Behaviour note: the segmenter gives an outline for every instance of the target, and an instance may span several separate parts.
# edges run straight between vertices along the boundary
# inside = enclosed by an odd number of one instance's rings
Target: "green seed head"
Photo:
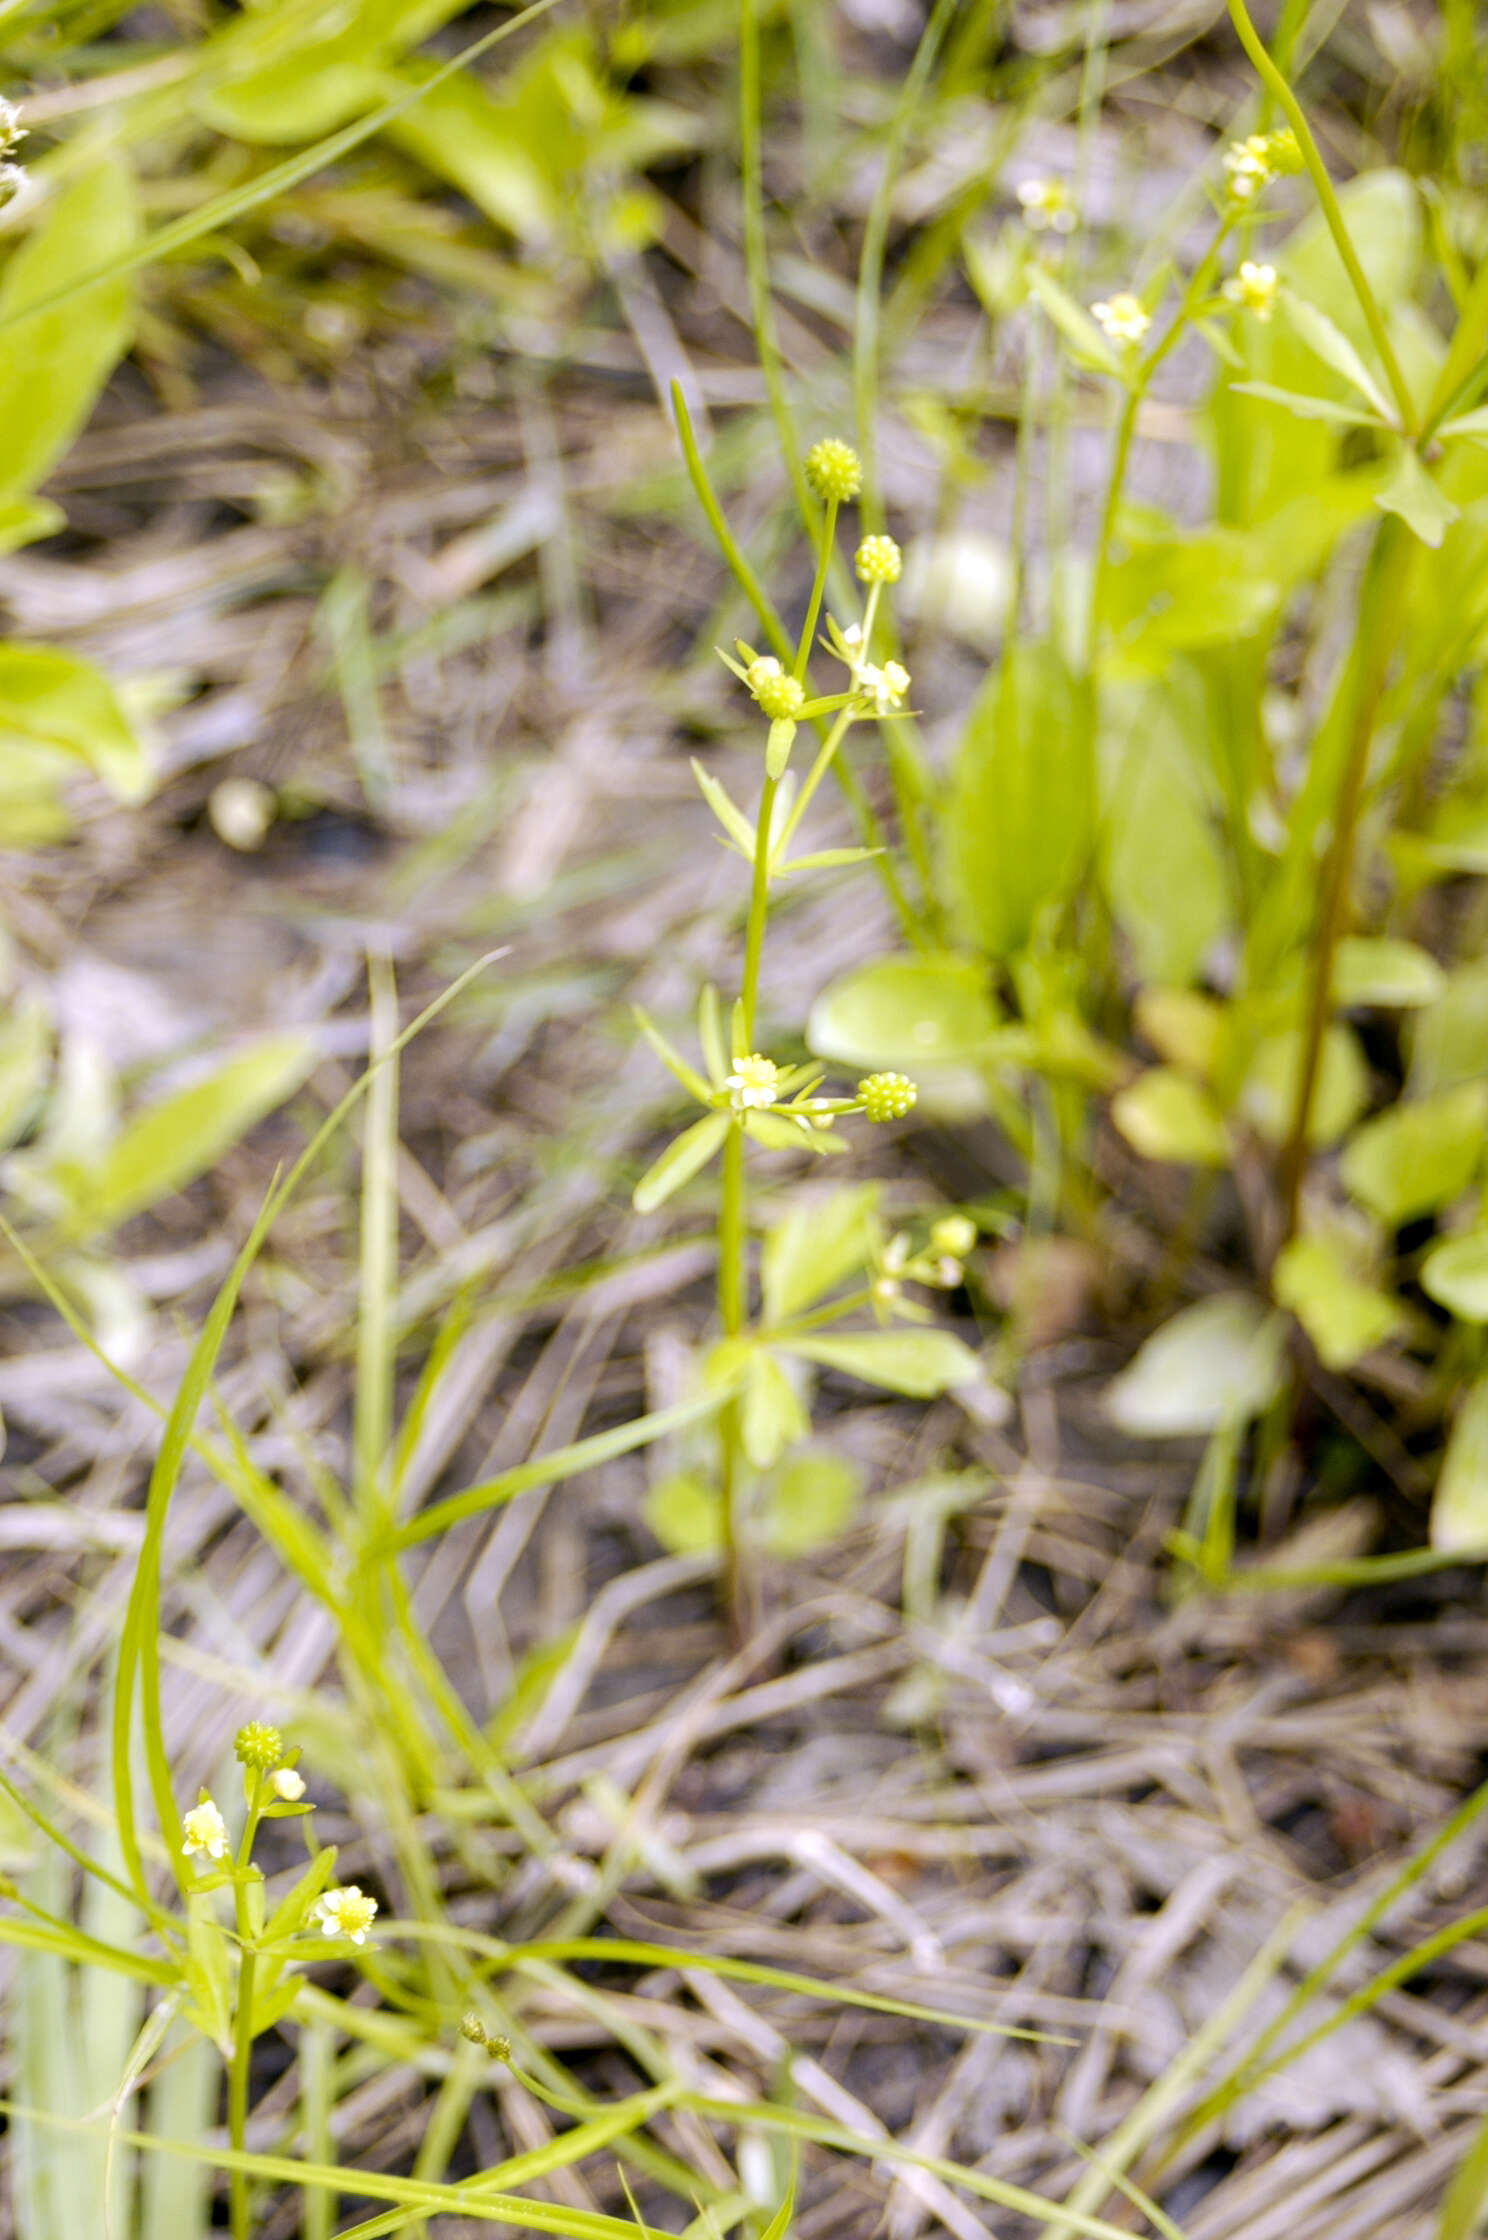
[[[239,1730],[235,1738],[235,1754],[239,1764],[269,1772],[278,1764],[283,1754],[283,1740],[279,1730],[265,1723],[254,1721]]]
[[[894,583],[899,580],[902,569],[902,552],[896,541],[885,535],[872,535],[862,539],[855,557],[856,574],[863,583]]]
[[[762,656],[752,663],[746,673],[749,688],[760,708],[773,721],[791,718],[798,714],[805,701],[804,687],[797,679],[784,671],[779,661],[772,656]]]
[[[903,1117],[915,1106],[918,1093],[916,1084],[901,1073],[887,1072],[872,1075],[859,1081],[857,1092],[865,1115],[872,1123],[883,1123]]]
[[[861,488],[862,470],[860,458],[852,447],[839,438],[824,438],[811,447],[805,461],[805,472],[812,491],[822,501],[846,502],[857,496]]]

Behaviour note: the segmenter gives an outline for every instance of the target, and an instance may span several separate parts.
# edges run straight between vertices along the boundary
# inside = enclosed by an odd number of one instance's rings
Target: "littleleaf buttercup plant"
[[[789,1220],[765,1245],[759,1319],[752,1319],[745,1147],[822,1156],[846,1150],[837,1123],[858,1117],[885,1125],[913,1110],[917,1085],[898,1071],[870,1073],[848,1094],[830,1092],[822,1065],[785,1063],[758,1048],[758,1002],[763,945],[772,888],[779,879],[863,862],[873,851],[855,847],[795,854],[796,836],[852,725],[888,723],[905,710],[912,679],[897,659],[875,658],[882,599],[902,574],[902,552],[891,535],[867,533],[855,547],[854,572],[865,593],[860,614],[820,620],[840,507],[859,493],[863,470],[853,447],[831,436],[813,445],[805,460],[806,480],[823,509],[812,589],[792,664],[741,641],[720,656],[767,722],[760,796],[753,817],[696,761],[693,771],[729,849],[750,868],[750,896],[740,990],[727,1015],[713,987],[703,989],[696,1018],[702,1069],[683,1057],[643,1012],[637,1020],[655,1052],[702,1113],[662,1151],[634,1189],[635,1208],[649,1213],[721,1157],[718,1225],[720,1344],[709,1361],[706,1377],[721,1394],[713,1492],[736,1612],[740,1611],[741,1554],[747,1551],[751,1490],[810,1428],[800,1389],[810,1362],[837,1366],[895,1390],[927,1395],[977,1374],[976,1356],[944,1332],[901,1337],[880,1328],[828,1339],[823,1330],[856,1313],[920,1321],[924,1311],[900,1296],[905,1281],[943,1288],[960,1280],[960,1260],[947,1250],[913,1253],[906,1239],[884,1242],[866,1202],[852,1192],[847,1249],[810,1275],[802,1265],[783,1273]],[[812,691],[807,668],[815,645],[847,673],[833,690]],[[820,745],[803,779],[790,767],[799,726],[819,721]],[[859,1288],[818,1309],[817,1299],[856,1276]],[[841,1214],[828,1200],[821,1214],[824,1235]]]
[[[180,1854],[187,1865],[183,1887],[188,1919],[181,1974],[187,2014],[220,2048],[227,2062],[229,2135],[235,2150],[245,2147],[253,2044],[288,2015],[302,1987],[297,1964],[367,1943],[379,1906],[355,1884],[334,1885],[335,1850],[312,1847],[308,1866],[286,1897],[266,1916],[263,1873],[252,1857],[259,1828],[266,1820],[305,1817],[312,1811],[295,1749],[287,1748],[278,1728],[257,1719],[239,1729],[233,1751],[243,1773],[243,1820],[235,1846],[225,1812],[205,1788],[181,1816]],[[233,2240],[247,2240],[251,2222],[246,2176],[234,2170],[230,2194]],[[234,1926],[229,1930],[215,1909],[214,1893],[231,1891]]]

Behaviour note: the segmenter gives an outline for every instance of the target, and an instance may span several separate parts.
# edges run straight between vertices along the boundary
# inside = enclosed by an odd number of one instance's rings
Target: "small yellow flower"
[[[1068,186],[1061,180],[1050,178],[1035,178],[1020,183],[1016,191],[1026,225],[1034,232],[1052,231],[1061,234],[1073,232],[1077,222],[1077,214]]]
[[[765,715],[773,721],[792,718],[798,714],[805,701],[804,687],[796,678],[783,670],[780,662],[774,656],[761,656],[752,662],[746,673],[746,681],[753,696]]]
[[[752,1054],[736,1059],[734,1071],[725,1077],[724,1086],[731,1092],[731,1102],[736,1110],[763,1109],[775,1105],[779,1092],[779,1069],[775,1062],[759,1054]]]
[[[326,1891],[312,1909],[312,1915],[325,1934],[346,1937],[355,1945],[362,1945],[378,1911],[377,1901],[363,1893],[357,1885],[350,1885]]]
[[[880,666],[867,663],[860,664],[854,673],[854,681],[858,690],[871,698],[876,713],[883,715],[892,713],[901,707],[911,681],[908,672],[898,663],[891,660]]]
[[[1137,344],[1143,339],[1151,324],[1150,316],[1136,296],[1129,292],[1120,292],[1110,299],[1097,302],[1091,306],[1092,314],[1108,338],[1128,344]]]
[[[870,535],[861,541],[855,557],[856,574],[865,583],[896,583],[902,571],[902,552],[896,541],[885,535]]]
[[[16,105],[7,99],[0,97],[0,156],[9,156],[27,135],[26,129],[20,122],[20,112]]]
[[[1236,274],[1224,282],[1223,293],[1228,300],[1253,313],[1263,324],[1271,319],[1278,288],[1278,274],[1273,266],[1245,260],[1240,265]]]
[[[199,1803],[184,1815],[182,1821],[183,1834],[182,1853],[188,1857],[201,1853],[214,1860],[226,1858],[228,1851],[228,1831],[221,1812],[211,1798],[204,1795]]]
[[[304,1797],[306,1785],[301,1775],[293,1767],[279,1767],[271,1776],[270,1787],[278,1801],[296,1802]]]
[[[834,500],[840,503],[853,499],[861,489],[862,470],[860,457],[850,445],[838,438],[825,438],[812,445],[806,456],[805,471],[808,483],[815,495],[822,501]]]

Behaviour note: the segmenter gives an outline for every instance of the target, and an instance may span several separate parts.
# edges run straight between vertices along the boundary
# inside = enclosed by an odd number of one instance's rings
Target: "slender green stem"
[[[1413,442],[1419,437],[1420,425],[1413,399],[1388,334],[1385,321],[1348,232],[1335,191],[1303,111],[1286,78],[1271,57],[1252,24],[1244,0],[1227,0],[1228,10],[1243,47],[1261,79],[1281,107],[1295,133],[1303,159],[1317,193],[1325,221],[1357,299],[1393,393],[1403,433]]]
[[[1278,1171],[1283,1209],[1283,1244],[1295,1234],[1312,1113],[1329,1017],[1335,954],[1346,924],[1356,842],[1376,720],[1398,634],[1401,579],[1410,557],[1409,533],[1397,519],[1387,516],[1376,531],[1361,596],[1359,623],[1351,666],[1353,688],[1346,753],[1328,849],[1322,870],[1320,903],[1311,947],[1311,976],[1302,1057],[1293,1112]]]
[[[1118,423],[1096,550],[1090,598],[1090,623],[1087,659],[1093,666],[1098,649],[1098,635],[1118,513],[1123,500],[1132,444],[1141,408],[1155,375],[1186,331],[1196,306],[1211,292],[1222,248],[1234,221],[1227,216],[1189,281],[1172,321],[1156,345],[1131,376]]]
[[[834,496],[827,504],[811,598],[796,653],[793,672],[798,680],[804,679],[812,642],[821,608],[827,576],[834,549],[838,502]]]
[[[853,387],[858,447],[865,467],[861,513],[866,528],[881,531],[885,521],[877,467],[876,420],[879,373],[879,325],[881,292],[893,198],[910,129],[929,80],[942,41],[956,13],[960,0],[937,0],[923,32],[891,118],[884,158],[865,225],[856,288],[853,358]]]
[[[795,650],[773,605],[732,534],[704,468],[681,387],[673,383],[672,396],[675,419],[690,480],[729,569],[754,610],[772,650],[783,664],[794,664]],[[841,759],[835,764],[837,778],[853,817],[861,845],[872,851],[887,895],[909,942],[923,950],[931,945],[926,925],[911,903],[887,846],[885,834],[853,771]],[[815,719],[819,735],[823,734],[822,718]]]
[[[234,1899],[235,1921],[241,1948],[235,2016],[234,2041],[228,2083],[229,2144],[241,2154],[245,2145],[253,2041],[253,2017],[257,1955],[255,1933],[250,1907],[247,1876],[251,1867],[252,1849],[262,1805],[265,1774],[254,1767],[249,1784],[244,1828],[235,1863]],[[233,2240],[250,2240],[250,2214],[247,2171],[235,2166],[230,2173],[230,2209]]]
[[[754,1038],[759,976],[768,906],[768,890],[770,874],[770,834],[779,782],[766,773],[757,820],[751,894],[747,928],[745,961],[741,994],[745,1038],[752,1044]]]
[[[835,756],[846,731],[854,719],[853,710],[844,707],[838,714],[789,813],[775,853],[782,860],[806,810]]]
[[[740,0],[739,13],[741,181],[745,262],[755,343],[782,453],[804,519],[815,529],[818,515],[803,468],[784,381],[770,289],[764,217],[761,58],[756,0]]]

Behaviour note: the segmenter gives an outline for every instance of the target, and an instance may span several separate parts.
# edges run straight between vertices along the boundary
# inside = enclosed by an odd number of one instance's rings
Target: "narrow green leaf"
[[[731,1114],[711,1111],[673,1140],[636,1185],[631,1198],[636,1211],[646,1213],[656,1209],[704,1167],[721,1148],[732,1122]]]
[[[735,847],[752,864],[754,854],[755,832],[748,819],[733,801],[722,784],[705,770],[696,758],[692,758],[691,765],[698,786],[710,808]]]
[[[1346,335],[1323,311],[1288,288],[1282,295],[1282,307],[1291,325],[1313,354],[1342,377],[1363,396],[1379,419],[1394,427],[1396,418],[1386,397]]]
[[[93,1236],[117,1226],[190,1183],[216,1163],[227,1149],[296,1090],[314,1067],[318,1050],[309,1035],[294,1033],[266,1037],[197,1082],[147,1108],[128,1124],[98,1164],[81,1178],[76,1205],[63,1226],[70,1237]]]
[[[711,1087],[661,1033],[640,1006],[632,1006],[632,1015],[654,1052],[683,1088],[700,1103],[708,1104]],[[715,1087],[721,1085],[724,1074],[720,1071]]]
[[[1250,396],[1282,406],[1300,419],[1325,422],[1342,426],[1381,426],[1389,424],[1373,413],[1330,399],[1281,388],[1264,381],[1250,380],[1229,384],[1231,394]]]

